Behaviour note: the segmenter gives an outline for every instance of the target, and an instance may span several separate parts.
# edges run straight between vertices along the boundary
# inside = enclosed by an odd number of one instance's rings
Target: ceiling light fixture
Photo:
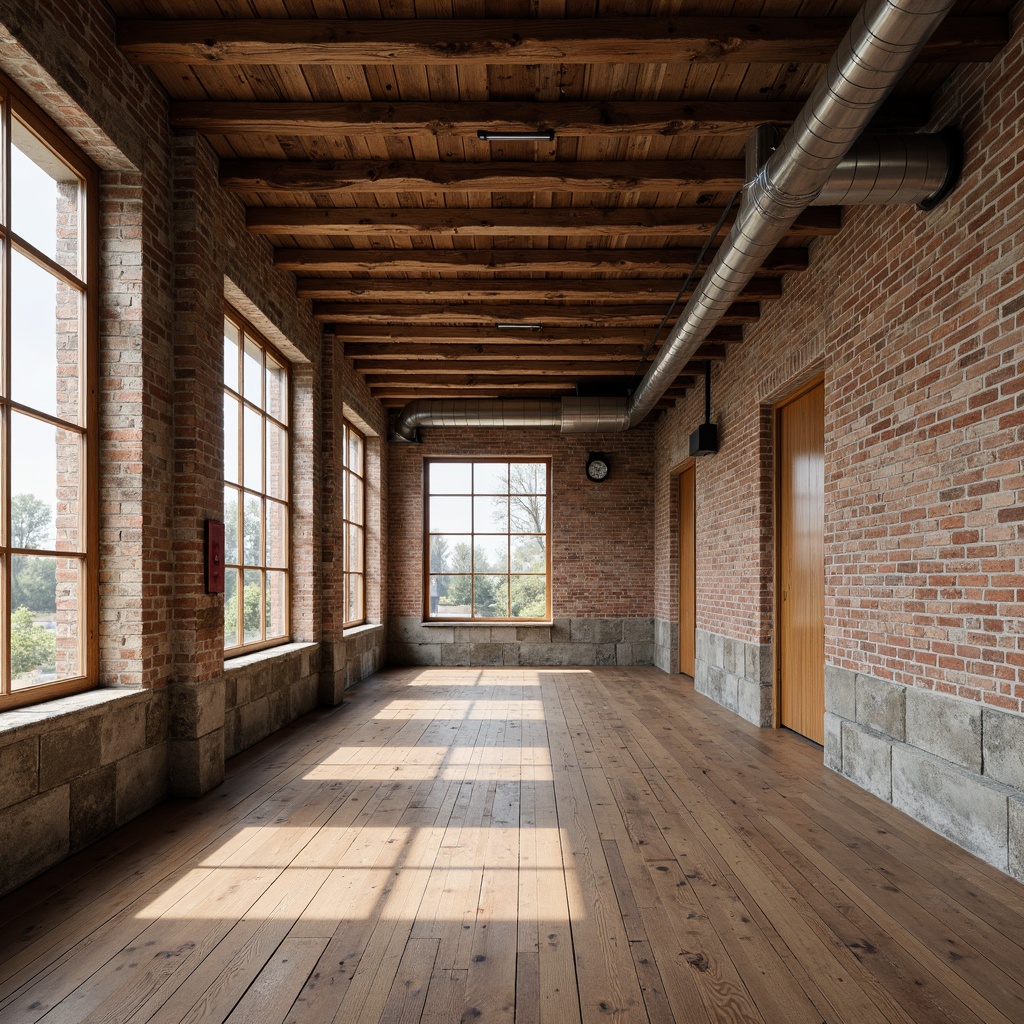
[[[501,330],[517,330],[542,331],[542,324],[538,323],[508,322],[495,322],[495,328]]]
[[[553,141],[555,137],[555,131],[550,130],[526,131],[503,131],[477,130],[478,139],[484,141]]]

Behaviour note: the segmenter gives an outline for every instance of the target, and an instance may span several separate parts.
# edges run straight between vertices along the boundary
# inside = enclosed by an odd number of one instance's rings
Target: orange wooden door
[[[777,562],[778,570],[778,623],[780,712],[781,724],[819,743],[823,743],[824,679],[824,385],[819,384],[778,409],[778,487],[779,501]]]
[[[679,475],[679,507],[680,511],[679,528],[679,671],[693,677],[695,656],[695,472],[692,464]]]

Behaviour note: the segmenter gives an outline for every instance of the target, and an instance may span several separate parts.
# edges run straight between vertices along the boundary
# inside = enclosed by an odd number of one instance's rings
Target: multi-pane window
[[[0,707],[11,707],[85,688],[96,680],[96,528],[95,377],[96,189],[94,168],[36,110],[0,78],[3,186],[0,207],[0,241],[3,251],[3,327],[0,348],[0,590]]]
[[[290,469],[289,462],[289,376],[286,362],[240,316],[229,310],[224,325],[225,583],[224,623],[225,650],[233,654],[285,642],[289,637]]]
[[[345,543],[343,580],[344,592],[344,628],[365,622],[365,437],[346,420],[343,424],[343,516]]]
[[[549,465],[548,461],[428,460],[426,464],[426,615],[427,619],[484,620],[546,620],[549,616]]]

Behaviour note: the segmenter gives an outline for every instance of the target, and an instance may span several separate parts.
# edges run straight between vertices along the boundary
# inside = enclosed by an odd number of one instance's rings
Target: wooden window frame
[[[228,482],[225,472],[224,487],[236,488],[240,495],[237,514],[238,562],[228,562],[225,551],[225,574],[236,573],[236,590],[241,602],[238,618],[237,643],[229,645],[225,629],[224,658],[228,659],[290,643],[292,639],[291,605],[293,584],[292,505],[293,490],[291,473],[293,462],[291,426],[293,415],[293,388],[290,362],[259,330],[233,307],[225,302],[224,311],[225,326],[231,323],[239,333],[237,378],[239,387],[237,391],[229,387],[225,379],[222,392],[239,402],[239,417],[237,463],[241,482]],[[266,427],[268,420],[285,431],[286,495],[283,500],[267,494],[265,447],[262,453],[262,488],[257,490],[244,483],[244,413],[247,408],[261,416],[262,436],[266,439]],[[282,421],[265,410],[266,371],[262,373],[261,404],[257,405],[244,395],[244,357],[246,339],[254,343],[265,353],[269,353],[284,370],[287,392],[287,421]],[[285,507],[285,544],[284,568],[266,565],[266,504],[269,500]],[[261,582],[261,639],[244,643],[244,575],[246,571],[259,571]],[[281,571],[284,575],[284,632],[282,636],[266,637],[266,615],[267,573]],[[243,508],[245,495],[257,496],[261,504],[260,527],[260,565],[244,565],[244,529]],[[228,601],[225,590],[225,614]]]
[[[344,541],[343,580],[343,630],[366,623],[366,456],[367,452],[366,435],[347,419],[343,419],[343,431],[342,482],[343,500],[342,518]],[[353,529],[361,530],[360,567],[357,571],[349,565],[350,544],[348,532]],[[349,440],[352,433],[360,439],[361,463],[358,469],[350,465],[350,447]],[[357,522],[351,515],[353,486],[359,487],[360,497],[361,520]],[[357,588],[358,599],[355,617],[348,619],[350,589],[354,584]]]
[[[551,547],[552,497],[551,493],[552,461],[550,457],[455,457],[426,457],[423,464],[423,620],[430,623],[523,624],[552,621],[552,556]],[[518,575],[535,576],[540,574],[517,574],[508,569],[503,573],[482,573],[432,574],[430,565],[431,545],[430,498],[462,495],[432,494],[430,487],[430,465],[445,463],[480,465],[512,465],[520,464],[541,465],[545,466],[545,529],[543,534],[545,543],[545,599],[546,611],[543,616],[520,616],[488,617],[475,615],[475,579],[477,575],[508,575],[511,591],[511,578]],[[470,616],[438,616],[431,611],[431,575],[469,575],[471,582]],[[474,528],[469,533],[471,549],[475,546],[473,542],[478,533]],[[508,537],[516,536],[509,530]],[[523,534],[528,536],[541,534]]]
[[[99,189],[97,168],[7,75],[0,74],[0,161],[3,183],[0,205],[0,242],[4,297],[0,319],[0,436],[0,599],[0,710],[25,706],[96,688],[99,680],[99,430],[98,341],[99,329]],[[11,396],[11,265],[15,251],[81,295],[78,368],[79,390],[79,423],[16,402]],[[81,440],[79,550],[14,549],[11,545],[12,485],[9,445],[12,411],[24,414],[38,421],[77,433]],[[79,675],[14,690],[11,681],[12,555],[20,554],[80,561],[76,627],[79,649]],[[12,230],[11,162],[13,116],[79,177],[79,274],[73,274]]]

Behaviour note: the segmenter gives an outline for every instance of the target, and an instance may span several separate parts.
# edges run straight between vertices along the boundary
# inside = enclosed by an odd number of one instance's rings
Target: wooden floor
[[[773,1024],[1024,1021],[1024,889],[823,768],[820,749],[790,733],[756,730],[694,693],[687,680],[650,669],[430,669],[386,672],[359,686],[345,707],[313,715],[232,762],[227,783],[199,801],[166,804],[0,903],[0,1021],[7,1022],[374,1022],[769,1022]]]

